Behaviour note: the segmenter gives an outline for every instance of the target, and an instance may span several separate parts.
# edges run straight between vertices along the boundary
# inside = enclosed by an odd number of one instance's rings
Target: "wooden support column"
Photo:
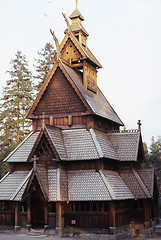
[[[110,235],[115,235],[116,233],[116,228],[115,217],[116,215],[115,202],[111,201],[113,202],[110,202],[109,208],[110,206],[109,210],[110,208],[110,228],[109,226],[110,231]]]
[[[30,232],[31,228],[31,201],[30,197],[27,201],[27,231]]]
[[[62,209],[61,202],[56,202],[56,229],[59,236],[61,237],[63,233],[62,228]]]
[[[150,226],[150,217],[149,210],[150,212],[149,205],[149,200],[148,199],[144,199],[144,226],[145,228],[149,228]]]
[[[47,232],[49,227],[48,222],[48,201],[45,201],[45,222],[44,231]]]
[[[155,226],[157,224],[159,224],[159,213],[158,200],[156,197],[153,201],[153,210],[154,218],[154,222]]]
[[[16,202],[15,205],[15,232],[17,233],[20,229],[20,202]]]

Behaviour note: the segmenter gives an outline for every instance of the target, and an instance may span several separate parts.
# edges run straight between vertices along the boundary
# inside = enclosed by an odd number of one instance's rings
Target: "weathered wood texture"
[[[107,201],[106,203],[102,202],[73,202],[68,205],[67,206],[64,216],[64,225],[65,227],[70,226],[81,228],[93,228],[108,229],[110,225],[110,220],[109,207]],[[74,220],[75,222],[72,221]]]
[[[52,121],[52,125],[50,122],[51,125],[55,126],[64,127],[62,126],[66,127],[70,127],[85,126],[87,125],[87,117],[85,116],[72,116],[71,114],[72,120],[72,124],[69,124],[68,116],[62,117],[53,117]],[[33,131],[35,131],[42,126],[42,119],[34,119],[33,122]],[[46,124],[49,124],[50,121],[49,118],[46,118],[45,121]]]
[[[82,58],[82,56],[76,48],[70,39],[68,39],[61,53],[62,57],[63,58],[67,61],[69,62],[74,61],[78,61],[78,59]]]
[[[10,163],[9,165],[9,169],[10,173],[13,173],[15,171],[24,171],[31,170],[33,165],[31,164],[33,163],[15,163],[17,164],[13,163]]]
[[[78,96],[72,87],[63,74],[59,68],[56,71],[54,76],[46,90],[43,95],[41,100],[35,110],[35,115],[42,115],[43,112],[48,115],[51,115],[55,113],[64,113],[81,112],[85,112],[86,110],[85,106],[83,104]]]
[[[10,226],[14,226],[15,224],[15,207],[14,203],[9,203],[11,202],[2,201],[4,202],[0,202],[0,225],[5,226],[5,225],[8,226],[6,225]]]

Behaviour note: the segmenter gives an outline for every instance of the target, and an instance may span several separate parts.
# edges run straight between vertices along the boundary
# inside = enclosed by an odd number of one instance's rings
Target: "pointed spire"
[[[78,18],[81,20],[79,21],[84,21],[84,18],[78,9],[78,0],[76,0],[76,8],[73,12],[69,17],[71,20]]]

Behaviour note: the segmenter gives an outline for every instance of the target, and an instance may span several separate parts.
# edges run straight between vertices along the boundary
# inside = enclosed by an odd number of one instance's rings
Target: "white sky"
[[[158,135],[161,135],[161,0],[156,0],[78,0],[78,8],[86,20],[82,23],[89,34],[88,45],[103,67],[98,73],[98,84],[101,89],[108,100],[123,121],[127,129],[137,128],[137,120],[141,118],[142,124],[143,141],[150,145],[152,135],[157,139]],[[48,42],[53,42],[49,29],[54,30],[60,42],[63,39],[66,26],[64,19],[61,13],[64,12],[69,16],[75,8],[75,0],[0,0],[0,94],[8,76],[5,71],[10,69],[9,62],[14,56],[17,50],[21,50],[29,62],[31,70],[38,51]]]

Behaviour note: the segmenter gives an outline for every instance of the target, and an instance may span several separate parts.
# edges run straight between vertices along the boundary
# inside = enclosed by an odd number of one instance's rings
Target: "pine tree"
[[[35,59],[36,63],[34,66],[37,73],[37,76],[35,76],[35,79],[39,80],[37,81],[39,82],[35,85],[35,89],[38,93],[40,91],[41,87],[43,84],[48,75],[50,70],[51,70],[52,66],[51,61],[55,53],[53,45],[50,43],[46,43],[46,45],[41,50],[41,52],[38,52],[39,59]]]
[[[148,150],[147,144],[144,142],[143,144],[145,159],[145,165],[144,163],[145,167],[150,168],[152,167],[152,160],[150,154]]]
[[[24,138],[26,133],[30,132],[31,121],[24,119],[33,101],[32,73],[28,70],[28,64],[24,55],[22,55],[21,51],[17,51],[15,55],[15,59],[12,59],[10,63],[12,68],[6,72],[10,75],[10,79],[6,83],[6,87],[3,88],[2,97],[0,100],[0,138],[1,154],[0,158],[2,159],[8,155],[10,151],[12,151]]]
[[[154,162],[156,172],[157,176],[158,179],[161,180],[161,136],[159,136],[157,141],[154,140],[154,137],[152,137],[150,148],[150,157],[152,161],[153,162]]]

